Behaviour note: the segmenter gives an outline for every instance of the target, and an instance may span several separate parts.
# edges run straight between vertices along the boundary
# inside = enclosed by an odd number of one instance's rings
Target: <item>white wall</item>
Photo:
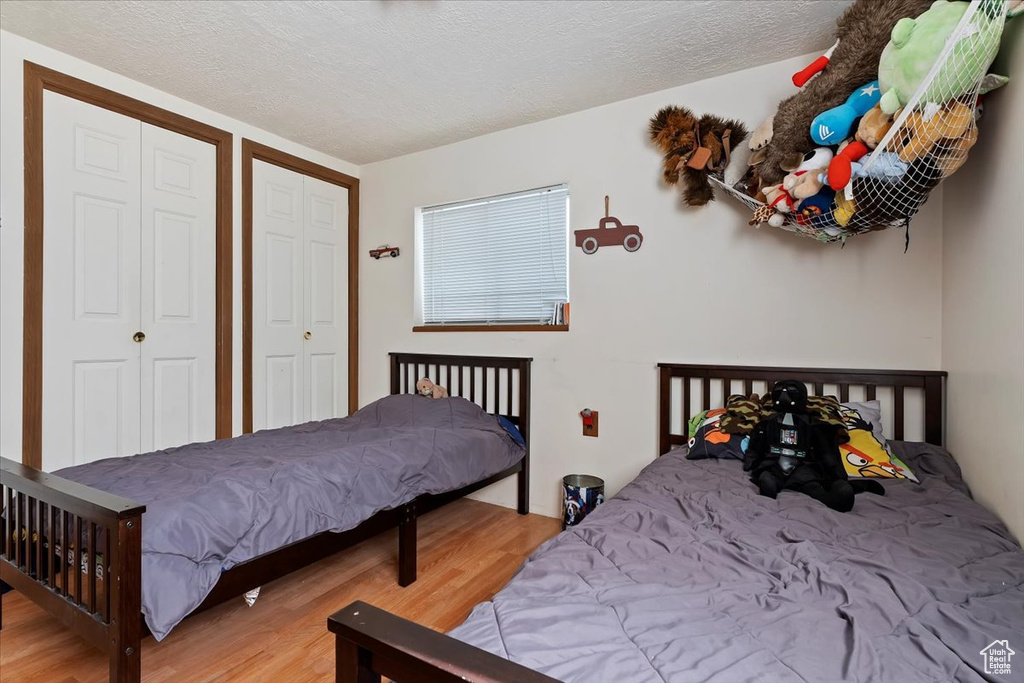
[[[942,365],[949,372],[947,414],[948,445],[957,458],[976,499],[998,513],[1018,539],[1024,539],[1024,325],[1024,219],[1021,193],[1024,183],[1024,32],[1008,28],[1001,53],[992,71],[1011,75],[1010,84],[987,97],[979,140],[962,169],[945,184],[944,211]]]
[[[647,119],[666,103],[742,118],[753,128],[792,87],[789,76],[809,61],[797,58],[361,167],[361,245],[396,244],[403,248],[400,259],[366,260],[360,269],[360,398],[362,405],[388,392],[386,350],[534,356],[532,510],[557,517],[561,475],[587,471],[604,478],[613,494],[656,455],[656,369],[657,361],[928,369],[940,367],[941,273],[941,196],[938,190],[913,223],[909,253],[903,254],[903,231],[894,230],[852,240],[843,250],[774,230],[747,227],[748,213],[728,200],[697,210],[681,209],[676,193],[660,183],[660,155],[646,140]],[[558,183],[571,185],[571,228],[593,227],[603,214],[603,195],[611,196],[611,214],[641,227],[646,241],[635,255],[611,247],[588,257],[574,247],[569,258],[573,325],[568,333],[414,333],[414,208]],[[578,411],[586,406],[601,411],[601,436],[582,438]],[[513,506],[514,487],[507,481],[481,493],[485,500]]]
[[[227,117],[7,32],[0,31],[0,179],[0,353],[0,453],[19,460],[21,451],[23,243],[23,61],[28,60],[226,130],[234,134],[233,216],[234,228],[234,260],[233,407],[234,432],[241,433],[241,303],[240,239],[241,219],[241,138],[246,137],[351,175],[359,176],[359,167],[291,142],[239,121]]]

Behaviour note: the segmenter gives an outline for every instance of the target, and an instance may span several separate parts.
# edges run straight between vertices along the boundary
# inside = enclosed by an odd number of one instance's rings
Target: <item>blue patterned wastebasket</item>
[[[563,529],[579,524],[598,505],[604,502],[604,480],[595,476],[582,474],[573,474],[563,477]]]

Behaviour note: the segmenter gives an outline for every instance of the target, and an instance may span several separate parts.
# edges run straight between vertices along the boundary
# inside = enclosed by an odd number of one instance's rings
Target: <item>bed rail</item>
[[[3,504],[0,579],[55,616],[95,646],[109,653],[110,682],[133,683],[140,681],[141,601],[141,524],[145,506],[134,501],[109,494],[32,468],[6,458],[0,458],[0,489]],[[2,629],[2,605],[0,601],[0,625]]]
[[[360,601],[356,601],[328,618],[328,628],[336,637],[336,683],[378,683],[384,675],[398,683],[429,681],[435,683],[555,683],[555,679]]]

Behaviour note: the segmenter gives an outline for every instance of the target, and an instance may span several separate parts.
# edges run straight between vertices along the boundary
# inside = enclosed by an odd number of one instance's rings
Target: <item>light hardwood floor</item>
[[[488,599],[505,584],[535,547],[560,531],[560,520],[534,515],[520,516],[512,510],[464,498],[419,519],[419,579],[404,590],[397,585],[397,531],[387,532],[263,587],[255,607],[247,608],[240,597],[182,622],[161,644],[147,637],[142,646],[142,666],[144,683],[197,683],[219,681],[332,682],[334,659],[333,640],[326,627],[327,616],[358,598],[440,631],[450,629],[462,622],[475,604]],[[3,628],[0,632],[0,682],[5,683],[100,683],[106,680],[106,658],[17,593],[3,596]]]

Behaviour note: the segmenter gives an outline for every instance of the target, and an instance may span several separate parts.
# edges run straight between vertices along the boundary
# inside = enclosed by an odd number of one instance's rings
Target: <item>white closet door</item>
[[[304,420],[303,345],[303,291],[303,214],[304,196],[302,175],[257,160],[253,163],[253,430],[279,427],[298,423]]]
[[[44,93],[44,231],[43,316],[43,466],[49,470],[102,458],[134,454],[140,451],[139,408],[139,345],[131,338],[140,325],[139,257],[140,253],[140,121],[49,92]]]
[[[144,123],[142,127],[142,208],[141,243],[142,331],[146,337],[141,346],[141,428],[142,450],[147,452],[215,438],[215,309],[216,267],[215,174],[216,152],[213,145]]]
[[[347,395],[347,349],[348,345],[347,302],[348,192],[345,188],[308,176],[304,178],[304,313],[306,337],[304,363],[304,417],[308,420],[321,420],[348,414]]]

